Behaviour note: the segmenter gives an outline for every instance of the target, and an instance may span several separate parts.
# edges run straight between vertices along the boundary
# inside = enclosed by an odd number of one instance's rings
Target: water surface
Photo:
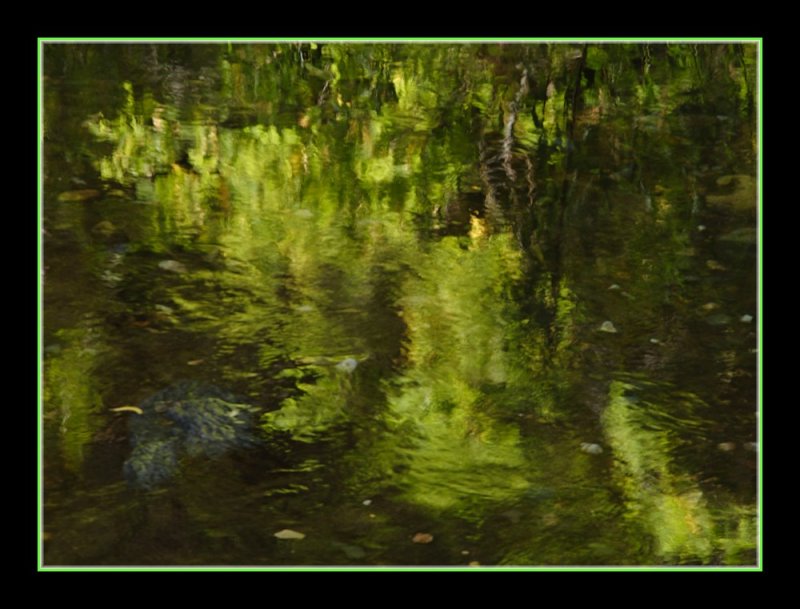
[[[757,563],[757,90],[755,45],[577,44],[283,44],[46,44],[44,53],[43,358],[43,559],[45,565],[501,565],[752,565]],[[302,540],[274,536],[285,529],[303,534]]]

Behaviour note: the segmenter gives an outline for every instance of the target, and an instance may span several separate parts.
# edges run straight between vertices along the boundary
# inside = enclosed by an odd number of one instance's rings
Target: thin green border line
[[[758,448],[757,452],[758,464],[758,493],[757,564],[763,569],[763,421],[763,128],[763,40],[758,45],[758,100],[759,118],[757,127],[758,131],[758,172],[757,180],[759,185],[758,216],[758,273],[757,277],[758,293],[757,307],[758,325],[758,337],[757,341],[758,357],[757,391],[758,399]]]
[[[42,278],[43,262],[43,189],[42,182],[43,128],[43,92],[42,79],[44,74],[43,69],[43,45],[41,41],[37,47],[38,85],[37,90],[37,244],[37,393],[37,478],[39,482],[37,490],[38,503],[37,516],[37,555],[39,565],[43,565],[43,511],[44,507],[42,474],[43,470],[43,452],[44,448],[42,428],[43,424],[43,360],[42,355],[43,333],[43,282]]]
[[[654,571],[687,572],[719,571],[732,572],[750,572],[761,571],[756,567],[733,566],[729,567],[712,565],[692,567],[680,566],[638,566],[620,567],[598,566],[551,566],[547,567],[503,566],[487,566],[474,567],[460,566],[360,566],[324,567],[287,566],[281,567],[219,566],[182,567],[171,566],[159,567],[135,566],[131,567],[87,566],[76,567],[62,566],[46,567],[41,570],[62,572],[85,571],[124,572],[135,571],[139,572],[154,571],[201,572],[239,571],[254,572],[282,572],[305,571],[343,572],[359,571],[396,572],[402,571],[413,572],[427,571],[474,572],[568,572],[591,571],[614,572],[650,572]]]
[[[37,39],[37,247],[37,312],[38,316],[37,333],[37,477],[38,481],[37,540],[38,571],[59,572],[92,571],[113,572],[169,571],[186,572],[252,571],[265,572],[316,571],[332,572],[375,571],[411,572],[422,571],[485,572],[539,572],[556,571],[565,572],[588,571],[614,572],[649,571],[701,572],[706,571],[743,572],[763,572],[763,288],[763,37],[725,38],[714,37],[664,38],[587,37],[583,38],[495,38],[473,37],[451,38],[440,37],[412,38],[379,37],[331,38],[327,37],[281,38],[41,38]],[[43,562],[44,507],[42,470],[43,460],[43,362],[42,358],[43,338],[43,285],[42,281],[43,261],[43,185],[42,180],[44,123],[43,96],[43,45],[49,43],[71,43],[159,42],[172,43],[195,42],[215,43],[290,42],[298,43],[309,42],[399,42],[414,43],[437,42],[635,42],[679,43],[692,42],[740,42],[757,44],[758,114],[757,136],[758,148],[758,273],[757,278],[758,336],[758,391],[758,494],[757,563],[751,566],[710,565],[706,566],[541,566],[341,566],[200,566],[46,566]]]
[[[184,38],[144,37],[98,38],[94,37],[58,38],[39,38],[39,42],[50,43],[83,42],[109,43],[126,42],[155,42],[174,43],[197,42],[218,43],[233,42],[245,44],[255,42],[292,42],[296,43],[311,42],[379,42],[418,43],[433,42],[449,43],[458,42],[495,42],[499,43],[508,42],[514,43],[521,42],[656,42],[660,43],[711,42],[717,43],[742,42],[760,42],[764,39],[757,37],[691,37],[687,38],[673,37],[505,37],[344,37],[323,37],[310,36],[306,37],[262,37],[240,38],[212,37],[188,37]]]

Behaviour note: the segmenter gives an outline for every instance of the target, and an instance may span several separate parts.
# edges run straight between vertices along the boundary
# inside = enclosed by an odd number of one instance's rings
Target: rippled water
[[[44,565],[754,565],[757,560],[757,168],[754,51],[746,45],[362,45],[46,45],[44,57],[43,557]]]

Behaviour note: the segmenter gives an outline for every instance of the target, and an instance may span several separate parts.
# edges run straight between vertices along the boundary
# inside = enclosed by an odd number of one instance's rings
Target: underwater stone
[[[135,415],[129,419],[130,441],[133,449],[123,468],[125,477],[131,486],[148,490],[157,487],[171,478],[179,471],[181,460],[186,456],[216,458],[233,449],[256,445],[254,407],[239,402],[235,396],[216,387],[195,382],[179,382],[155,394],[141,403],[141,415]]]
[[[185,265],[175,260],[164,260],[158,263],[158,267],[163,270],[164,270],[181,274],[187,272],[188,270]]]
[[[337,370],[345,372],[349,374],[353,372],[358,365],[358,361],[353,358],[346,358],[335,366]]]
[[[614,325],[611,321],[606,321],[604,322],[603,322],[599,329],[599,331],[610,333],[616,333],[618,332]]]

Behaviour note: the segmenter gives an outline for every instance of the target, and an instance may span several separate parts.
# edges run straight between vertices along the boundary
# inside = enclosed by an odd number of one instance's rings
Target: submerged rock
[[[218,457],[233,449],[255,445],[255,407],[239,402],[235,396],[216,387],[195,382],[179,382],[155,394],[140,404],[142,415],[133,415],[129,420],[130,437],[132,452],[123,467],[125,477],[131,486],[144,489],[152,489],[171,479],[179,470],[182,459],[187,456]]]
[[[593,455],[597,455],[602,454],[603,450],[601,446],[595,443],[591,443],[583,442],[580,446],[582,452]]]
[[[336,369],[349,374],[355,370],[358,365],[358,361],[353,358],[346,358],[334,366]]]
[[[155,488],[173,476],[178,471],[178,449],[176,436],[152,439],[141,443],[135,446],[130,456],[124,463],[124,475],[129,484],[137,488],[148,489]]]
[[[616,328],[612,322],[610,321],[606,321],[601,324],[599,331],[610,333],[616,333],[618,332]]]
[[[425,532],[417,532],[412,538],[412,543],[425,544],[431,543],[434,539],[433,535]]]
[[[158,263],[158,267],[163,270],[164,270],[181,274],[188,272],[188,270],[186,266],[178,261],[174,260],[165,260]]]

